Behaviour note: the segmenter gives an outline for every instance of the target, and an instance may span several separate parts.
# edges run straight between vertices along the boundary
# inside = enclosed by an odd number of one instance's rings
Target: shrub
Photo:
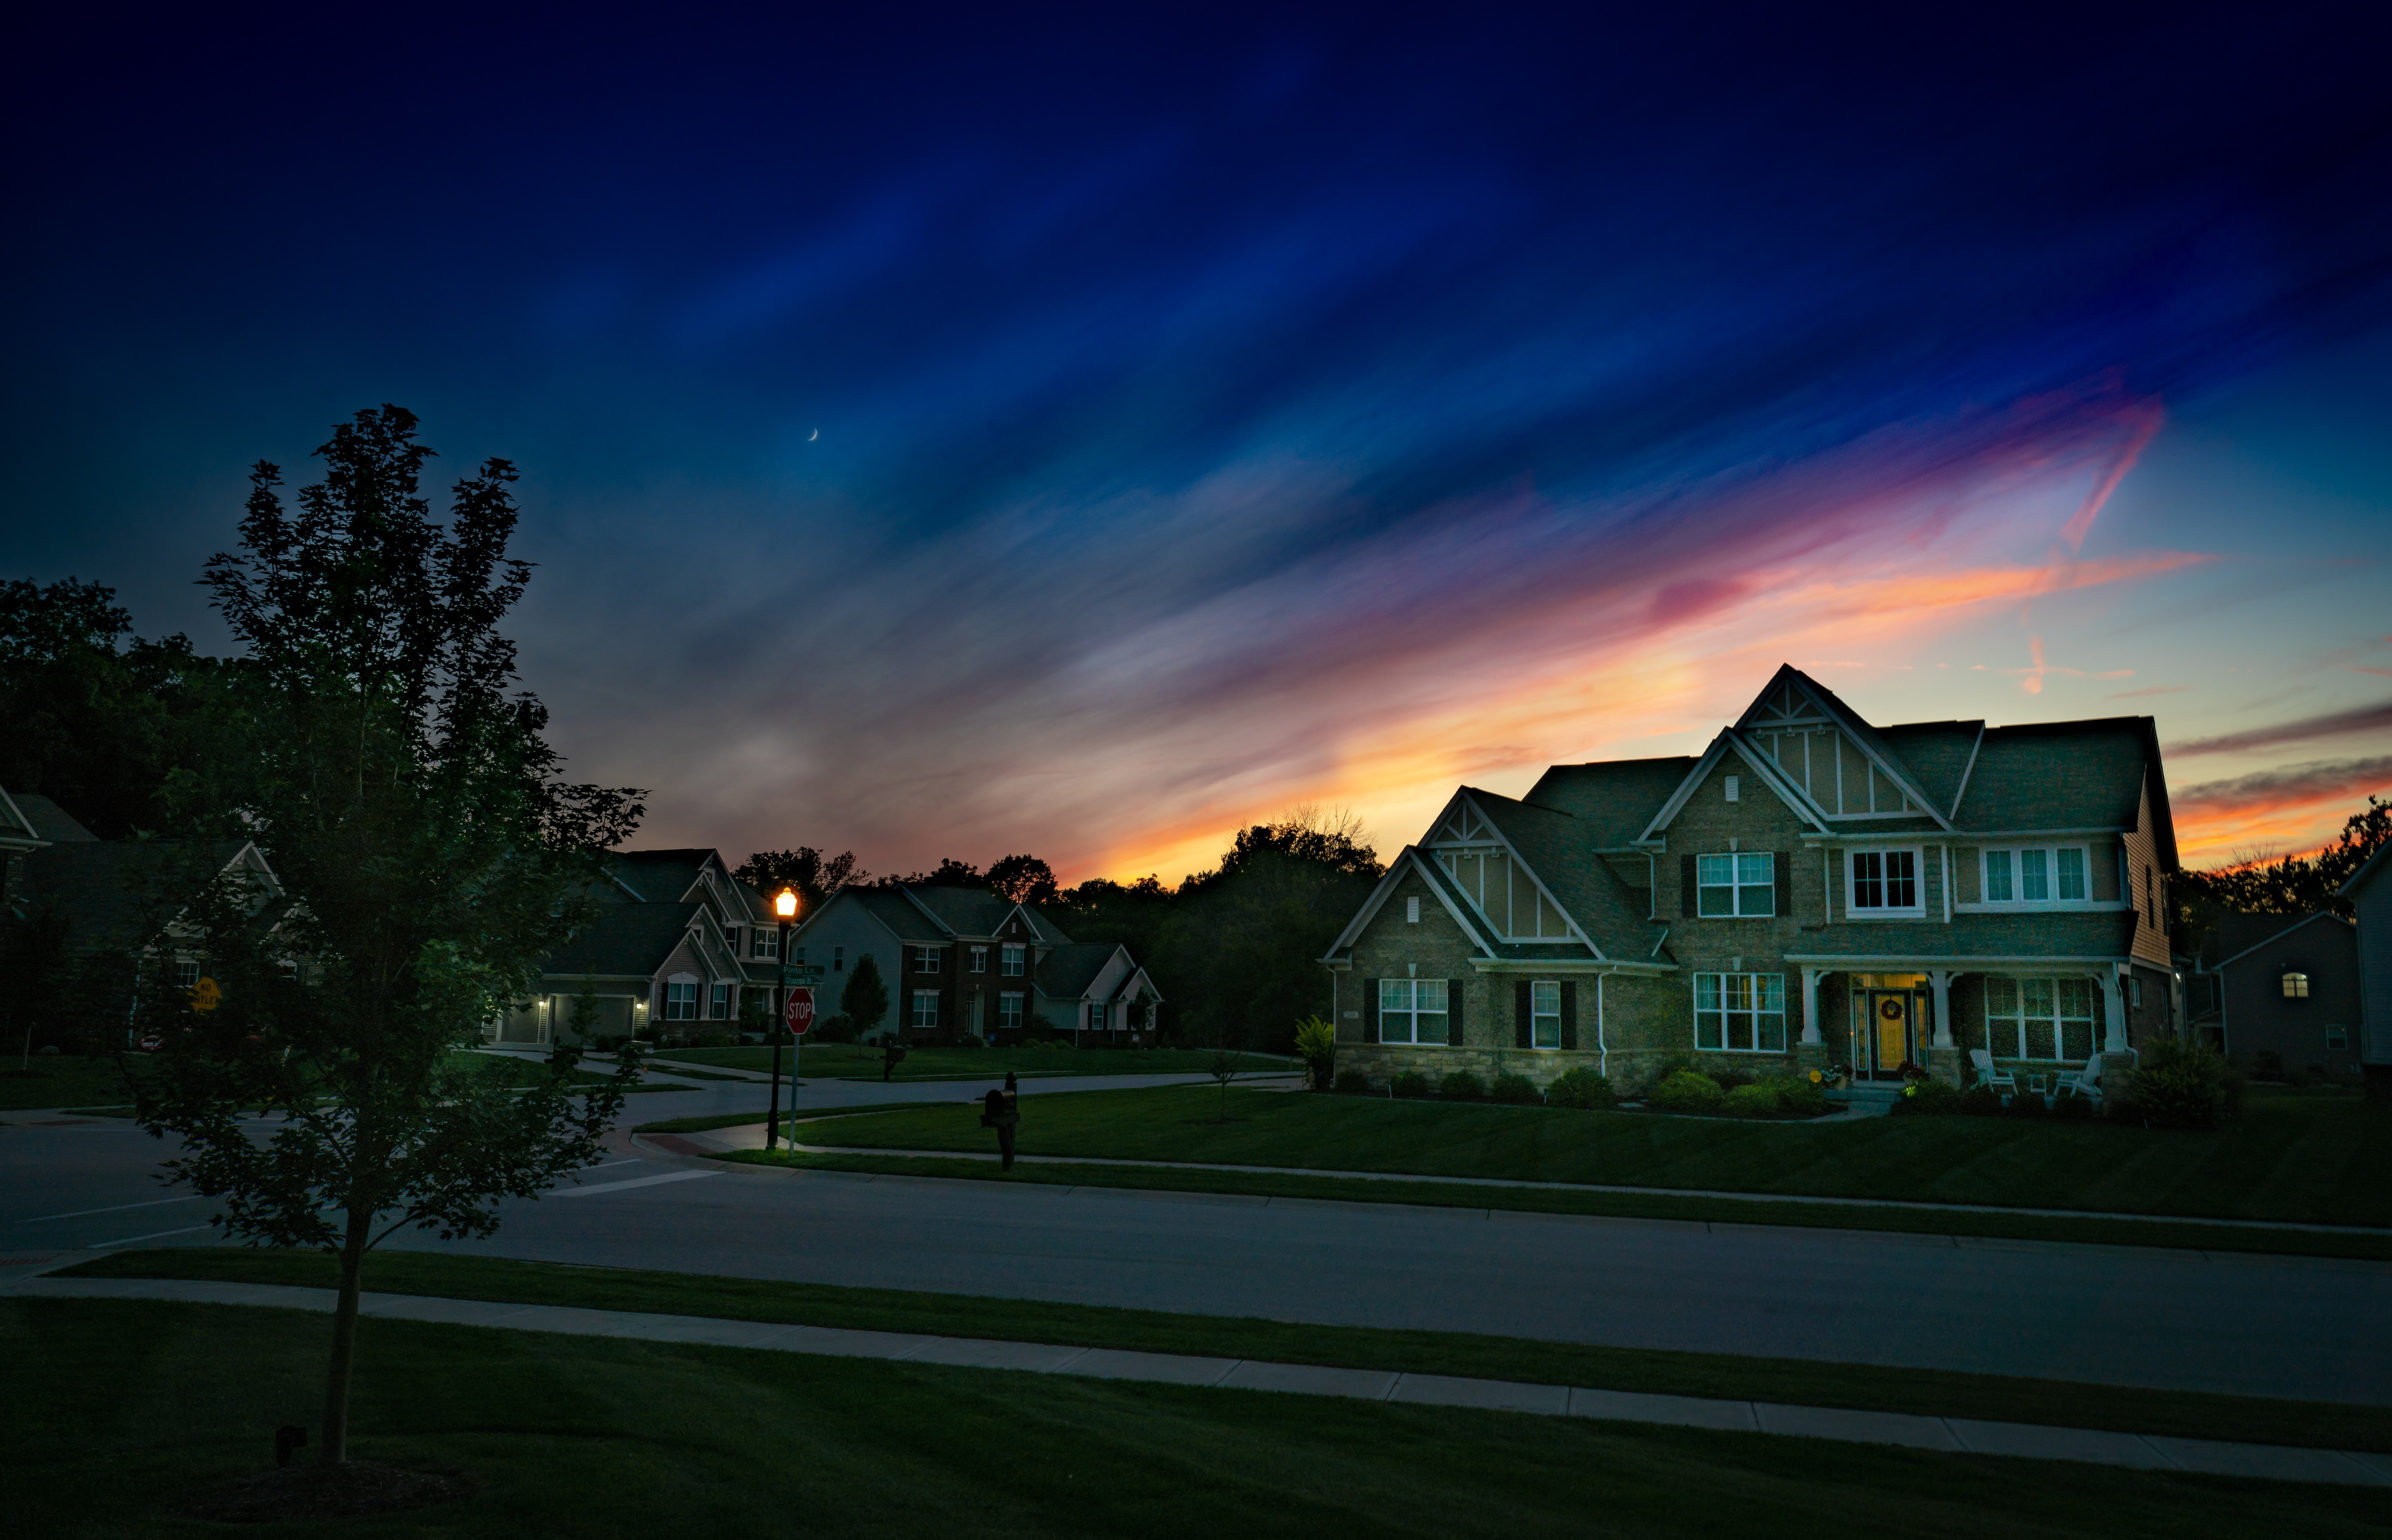
[[[1556,1080],[1547,1090],[1546,1098],[1549,1105],[1584,1110],[1604,1110],[1615,1106],[1616,1094],[1610,1081],[1603,1075],[1582,1067],[1571,1069]]]
[[[1779,1116],[1805,1118],[1824,1115],[1829,1109],[1824,1086],[1802,1076],[1770,1077],[1760,1082],[1774,1091]]]
[[[808,1042],[837,1044],[850,1044],[857,1042],[860,1034],[857,1025],[852,1018],[843,1014],[832,1014],[817,1022],[808,1035]]]
[[[1891,1109],[1892,1114],[1909,1116],[1952,1116],[1967,1111],[1968,1094],[1945,1082],[1931,1080],[1907,1083]]]
[[[1510,1105],[1539,1105],[1544,1100],[1543,1094],[1527,1077],[1514,1073],[1505,1073],[1496,1076],[1490,1094],[1497,1102]]]
[[[2011,1096],[2003,1110],[2003,1116],[2014,1119],[2034,1119],[2048,1117],[2048,1108],[2042,1095],[2032,1091],[2022,1090]]]
[[[2126,1078],[2117,1115],[2138,1119],[2155,1128],[2215,1129],[2230,1120],[2241,1109],[2242,1078],[2221,1055],[2204,1047],[2162,1039],[2142,1049],[2140,1066]]]
[[[1482,1100],[1487,1094],[1486,1085],[1473,1073],[1465,1069],[1445,1075],[1438,1083],[1437,1095],[1450,1100]]]
[[[1970,1087],[1960,1094],[1955,1110],[1962,1115],[1989,1117],[1999,1116],[2004,1109],[2000,1094],[1989,1086],[1981,1084]]]
[[[1426,1075],[1415,1070],[1408,1070],[1395,1076],[1389,1084],[1393,1094],[1398,1098],[1427,1098],[1433,1094],[1432,1083]]]
[[[1740,1085],[1725,1092],[1719,1101],[1718,1109],[1723,1115],[1740,1118],[1769,1118],[1778,1115],[1778,1100],[1774,1089],[1766,1083],[1757,1081]]]
[[[1690,1068],[1674,1070],[1658,1083],[1649,1094],[1647,1101],[1663,1111],[1689,1113],[1708,1113],[1717,1110],[1724,1095],[1720,1085],[1708,1076]]]
[[[1297,1023],[1294,1044],[1297,1055],[1306,1063],[1308,1085],[1315,1091],[1328,1091],[1332,1086],[1334,1051],[1334,1025],[1314,1014]]]
[[[2094,1100],[2077,1094],[2073,1088],[2063,1088],[2055,1097],[2051,1105],[2051,1116],[2057,1119],[2075,1121],[2092,1120],[2100,1115]]]
[[[1368,1094],[1374,1089],[1368,1076],[1359,1070],[1348,1069],[1337,1073],[1334,1082],[1334,1089],[1339,1094]]]

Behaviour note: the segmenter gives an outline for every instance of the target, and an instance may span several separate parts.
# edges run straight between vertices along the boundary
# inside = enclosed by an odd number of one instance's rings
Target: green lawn
[[[31,1058],[32,1075],[23,1077],[15,1072],[24,1061],[15,1054],[0,1058],[0,1068],[10,1072],[0,1076],[0,1110],[80,1106],[130,1102],[131,1096],[114,1056],[35,1055]]]
[[[527,1087],[545,1082],[550,1073],[545,1062],[498,1055],[472,1054],[469,1058],[470,1067],[484,1078],[499,1080],[510,1085]],[[611,1077],[607,1073],[578,1068],[572,1072],[572,1081],[578,1085],[603,1084]],[[641,1084],[629,1088],[633,1093],[657,1093],[690,1091],[692,1087],[666,1084]]]
[[[1074,1049],[1057,1045],[1008,1050],[954,1047],[912,1047],[892,1079],[1000,1079],[1009,1070],[1020,1075],[1101,1075],[1202,1073],[1210,1069],[1212,1054],[1198,1050]],[[802,1068],[808,1079],[881,1079],[882,1059],[878,1048],[863,1044],[811,1044],[801,1051]],[[656,1050],[656,1068],[670,1073],[674,1063],[767,1071],[773,1067],[773,1051],[768,1045],[731,1048]],[[1242,1073],[1292,1073],[1301,1068],[1297,1061],[1254,1054],[1238,1055]],[[782,1070],[789,1072],[790,1054],[781,1055]]]
[[[2392,1111],[2346,1091],[2253,1091],[2238,1122],[2216,1134],[1974,1118],[1884,1118],[1819,1123],[1772,1123],[1249,1091],[1228,1093],[1229,1122],[1216,1121],[1217,1099],[1211,1088],[1162,1088],[1045,1095],[1024,1105],[1019,1137],[1021,1153],[1096,1159],[1178,1160],[1839,1197],[1885,1198],[2305,1223],[2392,1226]],[[882,1149],[985,1152],[991,1142],[971,1107],[896,1112],[811,1125],[807,1143]]]
[[[2101,1386],[1986,1375],[1551,1342],[1488,1335],[1334,1326],[1016,1300],[550,1264],[439,1253],[374,1252],[367,1261],[366,1288],[381,1292],[1089,1346],[1563,1384],[1602,1389],[1895,1411],[2266,1443],[2392,1452],[2392,1409]],[[223,1248],[155,1249],[106,1255],[59,1276],[172,1277],[331,1288],[338,1281],[333,1260],[317,1252]]]

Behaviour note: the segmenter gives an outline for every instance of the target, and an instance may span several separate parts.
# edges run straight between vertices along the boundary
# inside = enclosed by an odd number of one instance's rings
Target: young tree
[[[592,1161],[639,1068],[628,1046],[613,1078],[582,1096],[571,1082],[578,1048],[559,1044],[540,1082],[518,1092],[469,1053],[484,1024],[532,988],[542,958],[584,921],[603,852],[637,826],[640,793],[563,783],[539,701],[515,687],[514,647],[495,628],[528,582],[528,564],[510,558],[513,467],[494,459],[457,484],[445,527],[416,491],[423,459],[411,413],[391,406],[359,413],[319,449],[326,475],[285,511],[276,466],[258,464],[237,553],[213,558],[205,580],[247,658],[242,667],[247,730],[240,796],[206,810],[217,834],[244,833],[269,853],[289,907],[265,910],[257,885],[230,873],[194,891],[177,926],[222,987],[222,1004],[202,1016],[155,978],[141,1007],[168,1040],[138,1098],[142,1127],[181,1139],[185,1154],[166,1163],[199,1192],[224,1200],[218,1222],[258,1243],[320,1248],[339,1258],[340,1278],[319,1447],[325,1462],[344,1460],[361,1264],[369,1249],[408,1225],[452,1237],[490,1234],[500,1197],[533,1196]],[[255,1140],[243,1110],[271,1117],[268,1133]]]
[[[885,1021],[890,1003],[889,991],[874,959],[868,954],[858,958],[841,992],[840,1011],[865,1034],[878,1029]]]

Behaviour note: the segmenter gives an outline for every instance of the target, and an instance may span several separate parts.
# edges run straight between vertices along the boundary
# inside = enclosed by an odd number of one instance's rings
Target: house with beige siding
[[[2153,720],[2127,718],[1999,727],[1972,719],[1877,727],[1801,670],[1788,666],[1697,756],[1553,766],[1522,798],[1460,787],[1327,951],[1343,1067],[1383,1078],[1407,1069],[1522,1073],[1541,1083],[1582,1064],[1637,1090],[1670,1058],[1689,1053],[1755,1073],[1843,1066],[1862,1081],[1923,1073],[1958,1084],[1974,1048],[2034,1087],[2099,1060],[2125,1068],[2141,1041],[2179,1031],[2181,995],[2162,918],[2177,853]]]

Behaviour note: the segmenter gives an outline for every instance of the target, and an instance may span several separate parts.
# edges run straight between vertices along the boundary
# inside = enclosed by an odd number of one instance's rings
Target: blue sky
[[[321,18],[49,20],[12,119],[8,450],[0,492],[11,575],[110,581],[144,628],[221,641],[191,578],[231,538],[248,461],[272,458],[297,478],[333,420],[385,399],[413,408],[452,472],[498,453],[524,469],[522,551],[541,566],[517,630],[578,774],[651,787],[655,842],[852,847],[878,870],[1034,849],[1071,875],[1188,871],[1241,822],[1307,802],[1356,808],[1387,848],[1412,837],[1457,780],[1517,793],[1550,761],[1695,748],[1785,660],[1816,670],[1876,720],[2155,714],[2197,860],[2311,842],[2392,775],[2392,604],[2384,603],[2392,210],[2380,25],[2362,8],[1990,17],[1960,27],[1892,8],[1826,21],[1730,7],[1618,15],[1272,10],[946,12],[420,13],[370,30]]]

